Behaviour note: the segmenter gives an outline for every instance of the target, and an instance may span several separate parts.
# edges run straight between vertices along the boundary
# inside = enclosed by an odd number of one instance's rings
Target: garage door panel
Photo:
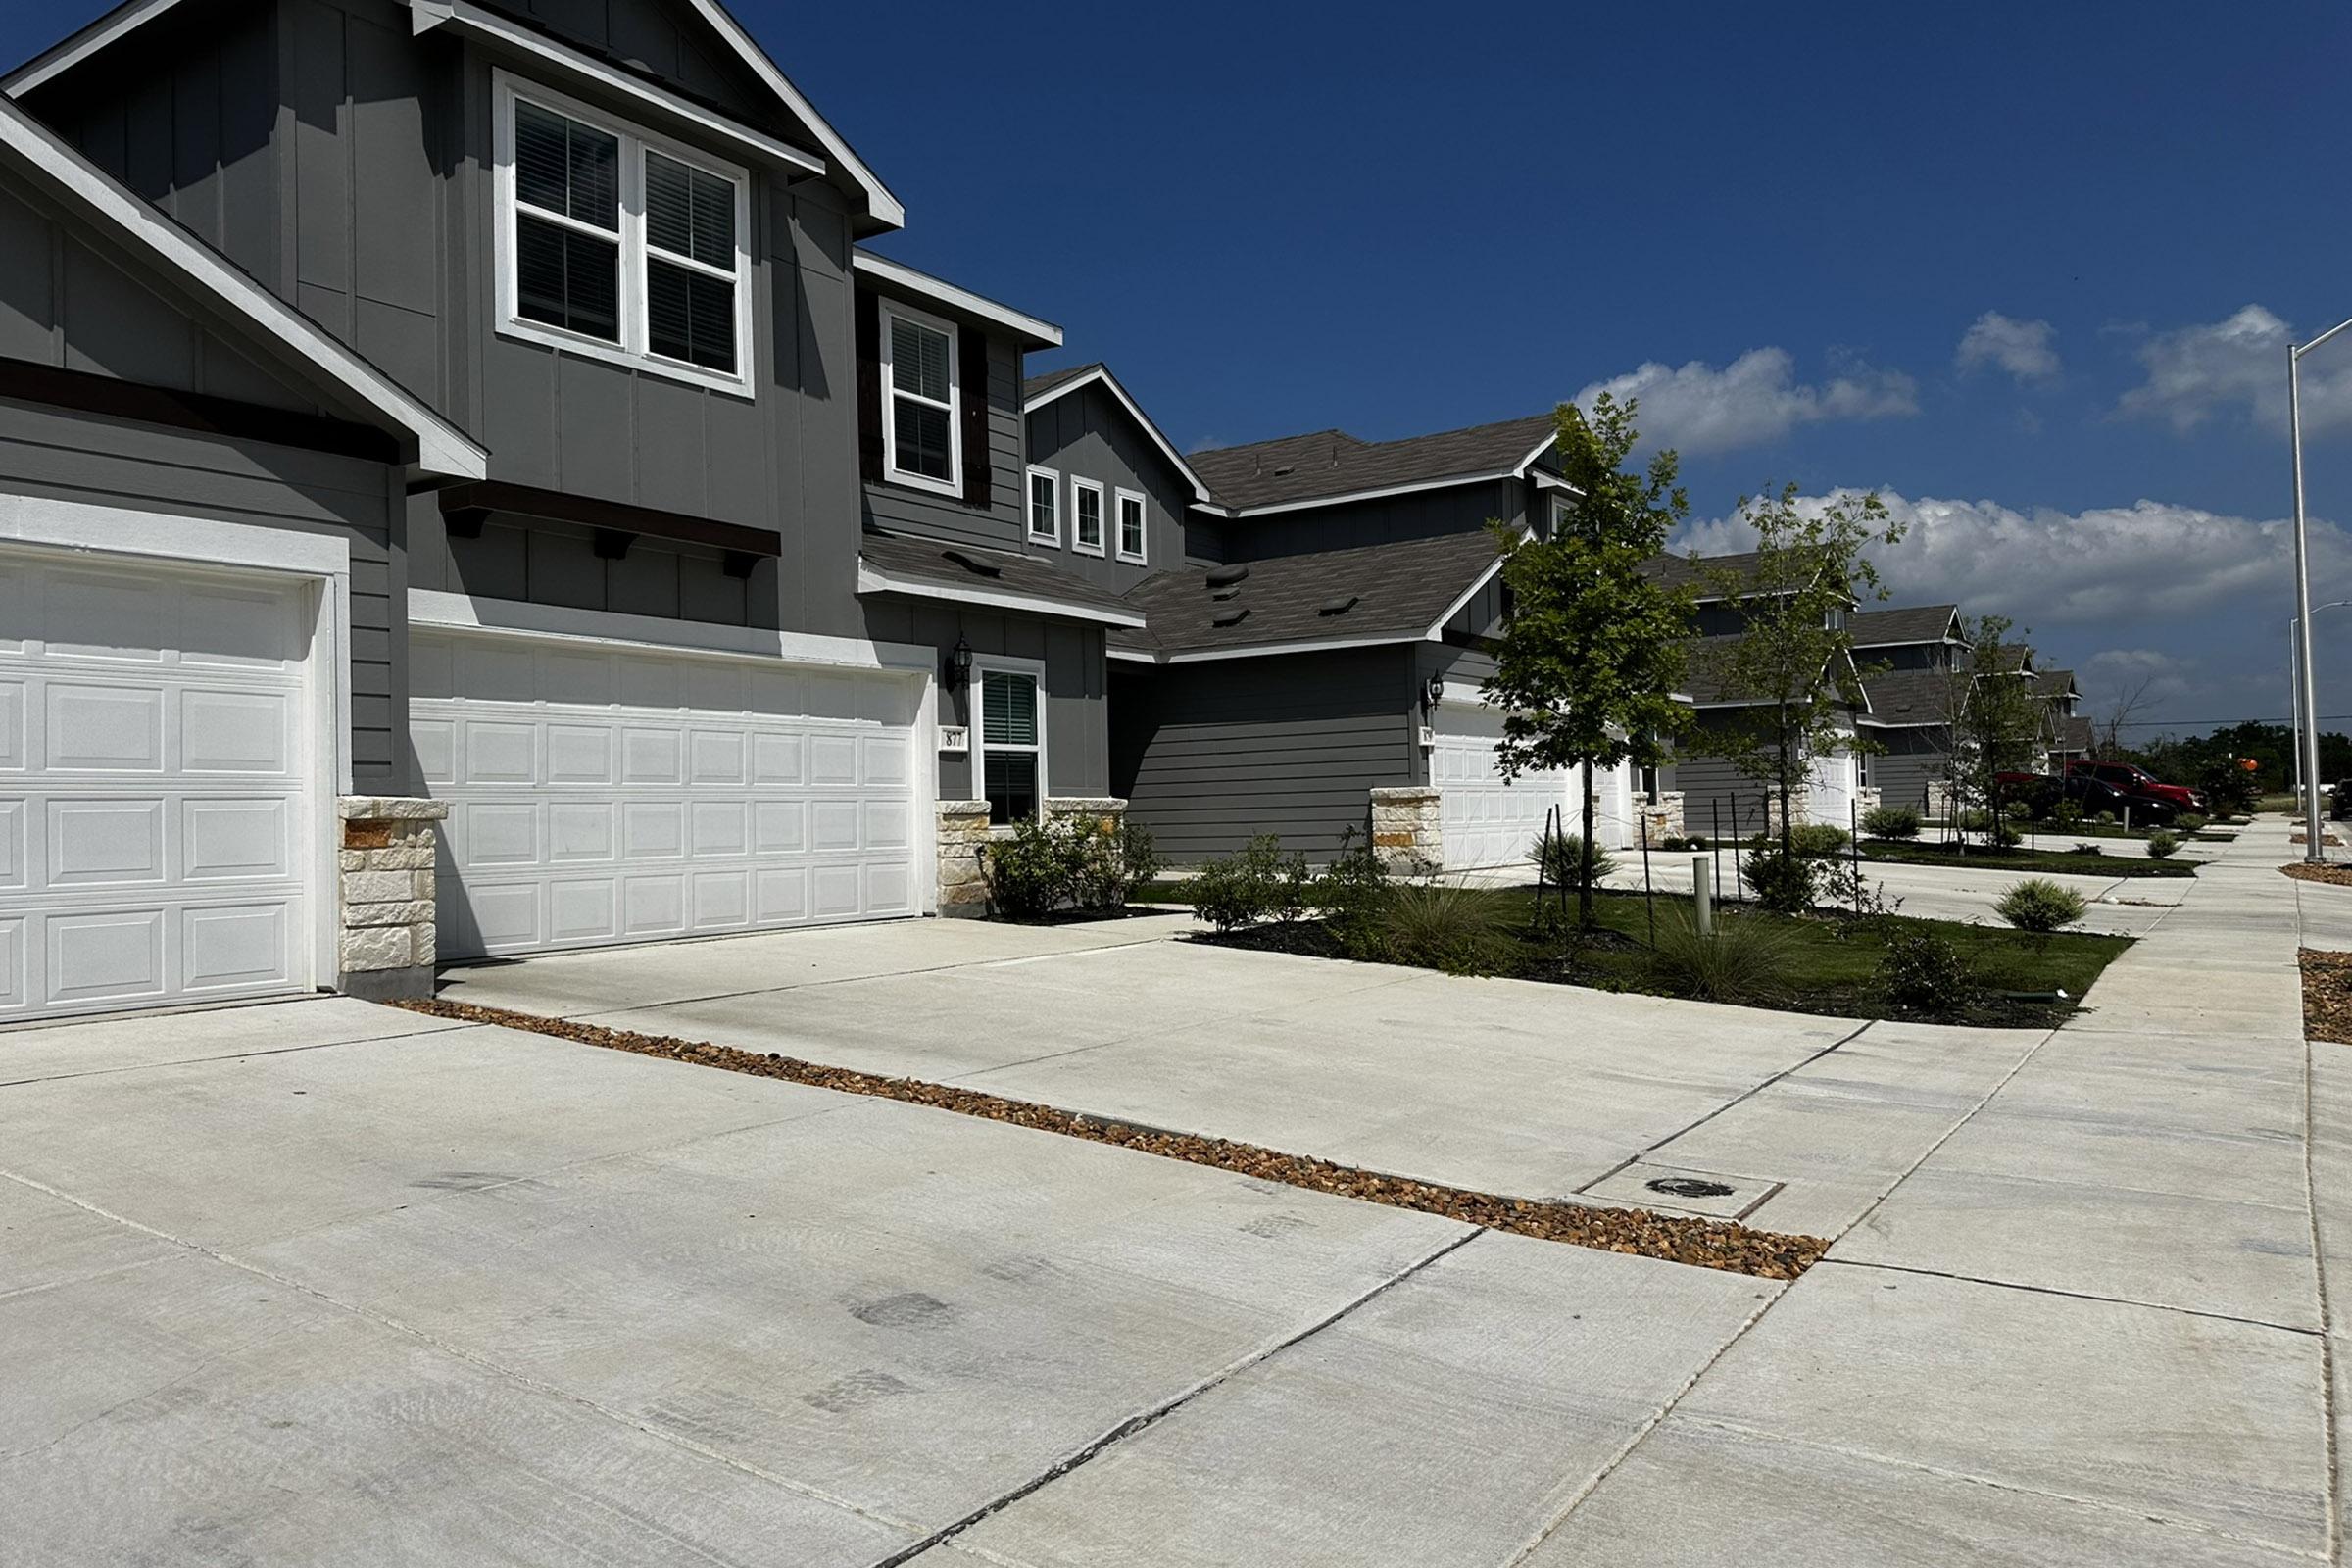
[[[304,639],[291,605],[281,596],[259,589],[210,584],[187,587],[176,595],[180,631],[175,651],[178,662],[187,666],[284,671],[302,661]]]
[[[193,772],[220,773],[227,772],[289,776],[293,769],[294,728],[291,695],[278,692],[222,691],[197,688],[181,690],[177,707],[177,749],[180,768]]]
[[[24,1008],[29,1004],[30,995],[26,965],[26,936],[29,920],[22,916],[0,916],[0,1011]]]
[[[165,767],[164,717],[167,693],[163,688],[52,682],[46,688],[43,762],[50,771],[162,773]]]
[[[616,891],[614,878],[607,877],[560,880],[549,884],[549,932],[551,940],[561,943],[581,944],[617,939],[619,932],[616,916]]]
[[[181,878],[193,882],[291,878],[295,873],[294,803],[288,799],[219,798],[181,801]]]
[[[27,687],[23,681],[0,681],[0,771],[22,771],[27,766],[28,751],[26,740]],[[0,650],[11,645],[0,644]]]
[[[525,723],[475,720],[466,723],[462,739],[460,779],[468,784],[534,783],[538,781],[537,737],[535,726]]]
[[[168,876],[164,847],[164,801],[158,797],[145,799],[51,800],[46,803],[46,886],[55,889],[164,883]]]
[[[29,870],[26,836],[27,802],[22,799],[0,800],[0,890],[23,890],[28,886]]]
[[[175,617],[169,584],[153,575],[81,570],[51,570],[42,586],[40,600],[47,654],[61,660],[105,659],[161,663]]]
[[[431,793],[452,800],[442,950],[447,955],[573,946],[913,912],[916,893],[913,738],[858,713],[913,712],[918,681],[796,669],[650,650],[604,653],[542,650],[532,697],[486,700],[467,690],[469,637],[420,633],[418,663],[447,664],[459,695],[413,703],[418,759],[451,753]],[[534,735],[537,777],[511,766],[487,769],[469,753],[503,725]],[[545,892],[545,903],[528,922],[508,887],[530,880]],[[599,688],[616,699],[602,706],[573,699]],[[444,660],[436,644],[460,646]]]
[[[51,913],[44,914],[47,996],[52,1003],[73,1004],[124,1003],[157,1000],[166,994],[164,944],[166,916],[161,907]]]
[[[454,690],[476,700],[522,702],[533,701],[537,690],[534,656],[529,649],[488,640],[469,640],[456,645]]]
[[[293,933],[282,902],[181,909],[182,991],[209,992],[284,984],[291,978]]]
[[[453,721],[442,719],[415,719],[412,724],[412,748],[421,779],[428,785],[445,785],[455,781],[456,727]]]

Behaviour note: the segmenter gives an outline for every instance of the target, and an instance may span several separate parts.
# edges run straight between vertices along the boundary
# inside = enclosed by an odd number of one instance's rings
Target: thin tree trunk
[[[1592,782],[1593,762],[1589,758],[1581,764],[1583,844],[1581,850],[1583,861],[1579,890],[1579,925],[1589,929],[1593,923],[1593,905],[1595,806]]]

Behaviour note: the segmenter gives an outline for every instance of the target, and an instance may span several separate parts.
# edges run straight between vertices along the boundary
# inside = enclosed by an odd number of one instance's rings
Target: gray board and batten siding
[[[1029,541],[1028,549],[1054,559],[1062,568],[1120,594],[1161,569],[1182,568],[1194,554],[1188,544],[1188,516],[1196,492],[1191,480],[1168,459],[1102,381],[1094,381],[1063,393],[1028,415],[1029,464],[1057,474],[1057,545]],[[1070,481],[1074,475],[1102,485],[1105,547],[1100,557],[1074,549]],[[1116,496],[1121,489],[1143,496],[1146,515],[1145,564],[1118,560]]]

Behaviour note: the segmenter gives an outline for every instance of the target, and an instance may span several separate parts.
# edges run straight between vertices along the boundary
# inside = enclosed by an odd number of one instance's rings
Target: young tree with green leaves
[[[1950,761],[1955,808],[1970,799],[1987,813],[1987,842],[1999,841],[1997,773],[2033,771],[2046,751],[2047,703],[2025,670],[2031,659],[2030,647],[2011,640],[2014,622],[1997,614],[1962,621],[1962,637],[1968,647],[1959,656],[1967,681],[1951,719],[1953,740]]]
[[[1667,759],[1665,741],[1680,729],[1689,711],[1671,696],[1681,685],[1692,612],[1690,592],[1666,587],[1643,571],[1689,510],[1673,450],[1657,452],[1643,470],[1627,465],[1638,438],[1635,400],[1620,402],[1603,392],[1589,415],[1568,403],[1555,410],[1558,459],[1575,497],[1546,538],[1524,537],[1505,529],[1502,579],[1512,608],[1483,694],[1504,716],[1496,757],[1503,776],[1564,768],[1582,781],[1583,873],[1579,879],[1579,924],[1592,924],[1595,773],[1621,764],[1661,765]]]
[[[1719,654],[1715,670],[1723,686],[1756,701],[1754,719],[1711,731],[1708,752],[1729,760],[1741,774],[1771,792],[1778,804],[1780,849],[1785,860],[1792,857],[1793,799],[1810,788],[1820,757],[1837,750],[1868,751],[1873,745],[1846,726],[1847,713],[1862,703],[1845,616],[1854,605],[1886,597],[1868,550],[1897,543],[1904,533],[1875,493],[1837,497],[1823,505],[1801,505],[1793,484],[1740,504],[1758,539],[1750,568],[1715,568],[1704,574],[1711,589],[1740,613],[1744,628]]]

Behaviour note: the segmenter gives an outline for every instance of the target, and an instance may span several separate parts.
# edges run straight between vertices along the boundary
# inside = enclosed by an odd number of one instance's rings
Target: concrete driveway
[[[2328,1396],[2341,1326],[2320,1285],[2352,1247],[2352,1069],[2307,1053],[2292,1004],[2292,951],[2320,895],[2277,876],[2261,849],[2223,863],[2102,982],[2091,1026],[2044,1037],[1892,1031],[1178,947],[1139,923],[1044,934],[933,924],[487,966],[457,978],[461,994],[547,1010],[760,1027],[821,1059],[965,1074],[1005,1093],[1126,1098],[1265,1141],[1439,1161],[1555,1191],[1622,1152],[1784,1180],[1757,1221],[1839,1236],[1830,1259],[1790,1287],[1494,1233],[1015,1127],[333,1000],[0,1035],[0,1565],[106,1562],[1102,1565],[2247,1564],[2328,1561],[2338,1525]]]

